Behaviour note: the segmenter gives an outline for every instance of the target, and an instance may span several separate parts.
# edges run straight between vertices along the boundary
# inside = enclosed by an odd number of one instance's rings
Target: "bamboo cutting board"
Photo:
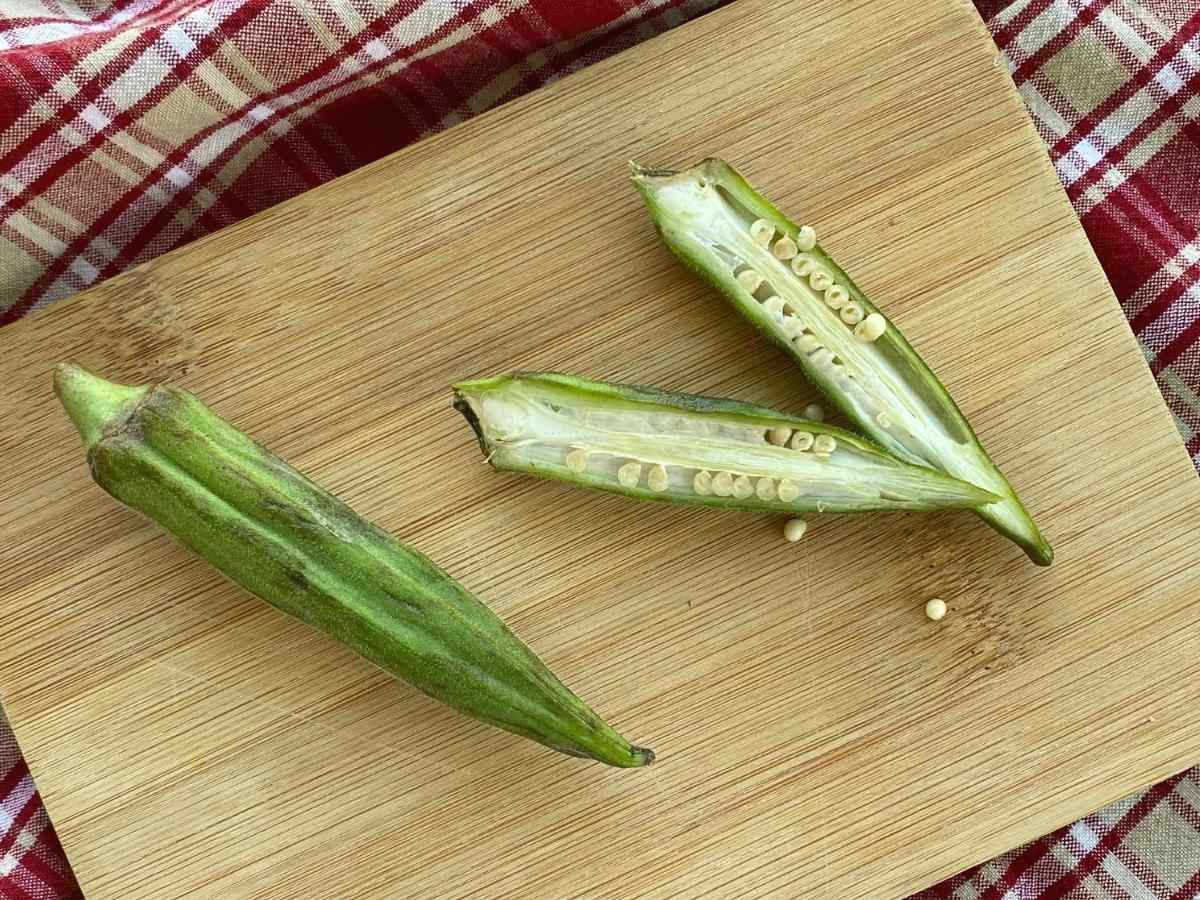
[[[983,29],[967,3],[745,0],[0,331],[0,411],[5,423],[0,478],[0,693],[88,898],[728,896],[897,897],[1057,826],[1199,759],[1200,489],[1147,369]],[[628,158],[684,165],[711,153],[729,158],[797,219],[810,222],[941,373],[1057,549],[1056,565],[1044,571],[966,513],[818,519],[801,545],[785,545],[770,518],[646,505],[489,471],[449,398],[451,381],[511,368],[548,368],[727,395],[799,412],[814,397],[794,367],[661,249],[623,169]],[[650,770],[618,771],[574,760],[459,718],[231,585],[91,484],[76,436],[51,395],[49,370],[69,358],[119,380],[172,379],[437,561],[493,606],[597,711],[660,757]],[[929,596],[947,597],[952,612],[936,625],[921,614]]]

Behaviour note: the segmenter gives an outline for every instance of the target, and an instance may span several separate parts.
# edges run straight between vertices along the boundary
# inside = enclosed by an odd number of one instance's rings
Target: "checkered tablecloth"
[[[717,0],[0,0],[0,324],[338,175],[717,6]],[[1047,146],[1050,156],[1134,329],[1195,463],[1200,458],[1200,0],[975,0]],[[1200,769],[1191,770],[920,894],[919,898],[1200,898]],[[46,900],[78,896],[77,888],[11,733],[0,716],[0,898]]]

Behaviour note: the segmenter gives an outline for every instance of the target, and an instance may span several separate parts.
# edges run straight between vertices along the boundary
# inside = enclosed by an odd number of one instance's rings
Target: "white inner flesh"
[[[688,240],[728,269],[731,284],[745,298],[749,313],[806,360],[807,373],[828,391],[843,396],[854,408],[868,435],[901,457],[924,461],[1003,497],[1012,497],[1011,489],[976,444],[957,440],[876,343],[857,340],[852,329],[809,283],[809,277],[798,277],[790,268],[790,260],[778,260],[770,247],[754,242],[750,231],[755,219],[737,205],[728,201],[714,184],[691,172],[655,182],[655,198],[681,228],[671,238]],[[1029,527],[1016,499],[987,506],[988,512],[1012,528],[1027,532]],[[752,293],[733,278],[749,267],[765,277],[762,285]],[[765,301],[776,295],[792,315],[776,314]],[[805,353],[796,343],[810,333],[820,346]],[[838,285],[838,278],[813,255],[800,253],[808,257]]]
[[[793,508],[877,508],[881,501],[939,502],[961,497],[952,484],[930,479],[921,469],[898,465],[842,441],[828,455],[771,444],[766,434],[778,423],[754,424],[720,413],[679,412],[656,404],[627,401],[578,401],[564,391],[544,390],[528,382],[512,382],[499,389],[468,395],[498,466],[554,472],[572,480],[595,482],[597,486],[639,488],[670,497],[720,496],[717,491],[697,491],[694,478],[701,471],[749,477],[754,489],[750,497],[736,497],[743,502],[786,510]],[[641,464],[636,483],[622,483],[617,472],[627,463]],[[649,477],[653,467],[662,465],[667,473],[665,490],[653,490]],[[778,490],[781,479],[788,479],[800,493],[794,500],[779,500]],[[587,453],[582,471],[572,468],[567,458],[575,450]],[[760,487],[763,478],[772,483]]]

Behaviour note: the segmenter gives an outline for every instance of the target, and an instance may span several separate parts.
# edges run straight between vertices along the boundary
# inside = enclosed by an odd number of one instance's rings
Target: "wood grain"
[[[987,37],[969,5],[826,0],[743,0],[602,64],[115,279],[1,332],[0,683],[0,692],[88,898],[730,896],[898,897],[1186,766],[1199,756],[1200,490],[1149,373]],[[684,165],[708,154],[727,156],[796,218],[816,224],[826,244],[888,310],[941,374],[1056,546],[1057,563],[1044,572],[967,514],[820,519],[800,546],[785,546],[769,518],[640,504],[491,472],[450,403],[449,382],[511,368],[549,368],[738,397],[798,412],[814,397],[796,369],[660,248],[623,170],[626,159]],[[49,369],[69,358],[119,380],[173,379],[442,565],[490,603],[564,678],[630,738],[656,748],[660,762],[636,773],[581,763],[457,717],[229,584],[91,484],[75,434],[51,397]],[[947,597],[952,611],[937,625],[921,614],[928,596]]]

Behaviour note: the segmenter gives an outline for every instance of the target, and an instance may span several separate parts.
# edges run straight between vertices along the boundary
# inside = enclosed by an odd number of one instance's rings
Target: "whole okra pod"
[[[650,750],[631,745],[558,680],[541,661],[495,614],[422,554],[396,540],[218,416],[188,392],[168,386],[126,386],[109,382],[69,364],[55,370],[55,390],[83,439],[92,476],[113,497],[148,516],[238,584],[278,608],[327,633],[389,673],[467,715],[568,754],[623,767],[645,766],[654,760]]]

